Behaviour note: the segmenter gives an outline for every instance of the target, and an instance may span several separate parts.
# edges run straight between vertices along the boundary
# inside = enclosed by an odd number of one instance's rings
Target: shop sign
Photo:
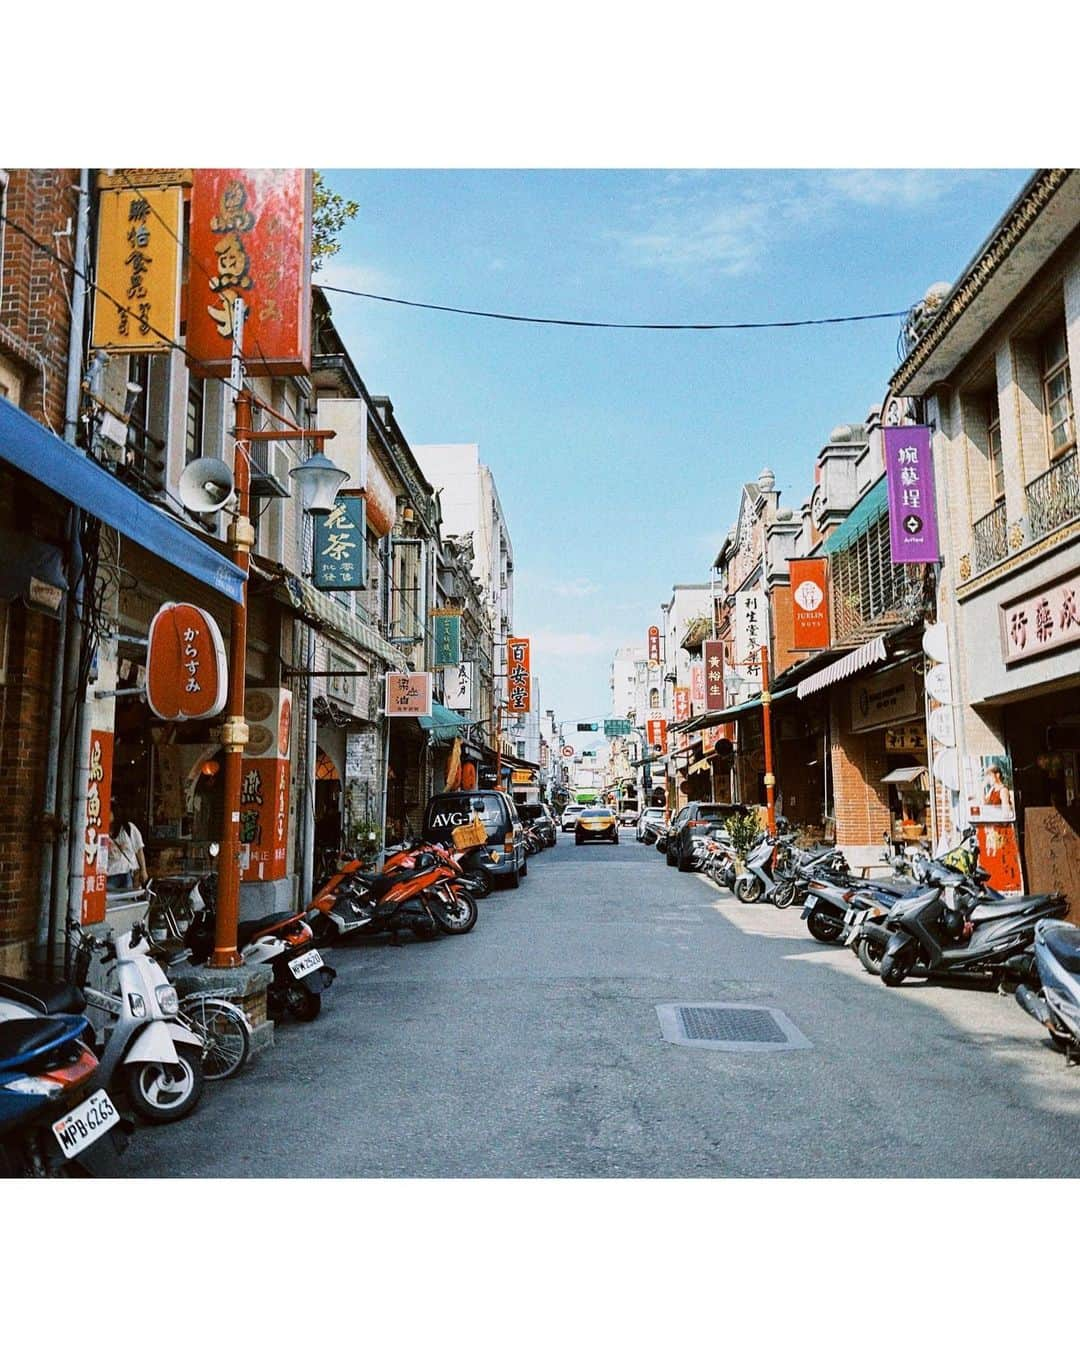
[[[886,463],[891,562],[895,565],[913,563],[936,563],[940,559],[934,491],[934,478],[930,428],[926,426],[899,426],[884,428],[884,451]]]
[[[354,590],[366,588],[367,582],[366,504],[363,496],[343,496],[339,494],[328,515],[316,517],[314,523],[314,553],[313,582],[319,590]]]
[[[805,650],[826,649],[830,643],[828,609],[826,600],[827,562],[824,558],[792,559],[789,564],[790,582],[793,605],[793,644],[796,649]]]
[[[1049,652],[1056,652],[1080,641],[1080,571],[1075,571],[1067,577],[1044,585],[1019,599],[1000,606],[1001,638],[1006,666]]]
[[[690,718],[691,711],[690,688],[685,686],[676,686],[674,690],[674,721],[683,722]]]
[[[914,718],[919,710],[919,699],[913,667],[909,664],[885,671],[855,683],[851,690],[851,727],[853,731],[861,731]]]
[[[691,712],[696,713],[705,709],[705,668],[704,663],[696,663],[691,666],[690,675]]]
[[[922,724],[908,724],[890,727],[885,730],[885,747],[887,753],[908,753],[926,751],[926,734]]]
[[[186,342],[189,361],[203,368],[222,371],[230,364],[233,333],[233,303],[239,299],[246,305],[242,347],[248,373],[300,374],[310,371],[312,174],[304,169],[195,169],[192,187]]]
[[[534,773],[528,770],[514,769],[511,774],[511,784],[525,786],[534,784]]]
[[[928,720],[928,726],[932,739],[944,747],[954,747],[956,743],[956,734],[953,713],[953,709],[948,706],[942,705],[935,708],[930,714]]]
[[[667,753],[667,720],[659,718],[647,721],[647,739],[649,744],[660,749],[662,753]]]
[[[433,634],[434,668],[449,668],[459,665],[461,661],[461,610],[445,608],[432,610]]]
[[[1016,819],[1012,761],[1008,754],[991,755],[969,755],[965,757],[965,786],[968,817],[973,822],[1012,822]]]
[[[530,642],[528,638],[508,637],[507,645],[508,657],[508,710],[513,714],[528,712],[531,708],[530,653]]]
[[[97,924],[105,919],[108,854],[108,840],[111,826],[110,805],[114,736],[111,731],[91,730],[84,834],[83,870],[84,874],[81,921],[85,925]]]
[[[444,703],[447,708],[459,711],[472,711],[473,701],[474,663],[467,661],[458,663],[455,669],[447,671],[444,677]]]
[[[96,288],[91,346],[124,353],[164,350],[179,341],[183,199],[181,187],[145,187],[138,190],[107,190],[99,193]]]
[[[286,870],[290,764],[287,759],[275,757],[257,759],[244,757],[242,761],[239,840],[242,849],[241,862],[241,880],[246,882],[284,879]]]
[[[186,603],[166,603],[161,606],[150,623],[148,642],[146,694],[151,712],[160,719],[176,721],[215,718],[224,706],[227,694],[227,673],[224,643],[215,619],[202,609]]]
[[[704,641],[703,654],[706,688],[705,686],[705,710],[710,711],[723,709],[725,704],[724,695],[724,677],[723,642],[718,640]]]
[[[292,694],[290,690],[280,687],[249,688],[245,695],[244,716],[249,728],[249,739],[245,751],[247,757],[275,757],[286,758],[290,757],[292,713]]]
[[[735,596],[735,662],[744,678],[752,681],[761,679],[761,646],[769,646],[769,626],[766,597],[760,589],[737,592]]]
[[[660,635],[659,628],[654,625],[649,627],[648,632],[648,660],[650,665],[654,667],[660,663]]]
[[[390,717],[431,716],[433,675],[429,672],[408,674],[386,673],[386,714]]]

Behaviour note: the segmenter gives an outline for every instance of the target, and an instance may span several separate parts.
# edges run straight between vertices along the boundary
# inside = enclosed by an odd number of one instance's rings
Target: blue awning
[[[242,600],[244,572],[197,537],[165,511],[150,503],[4,398],[0,396],[0,458],[164,560],[236,602]]]
[[[823,544],[822,553],[830,556],[850,546],[858,536],[871,526],[888,509],[887,478],[883,476],[856,504],[846,518]]]

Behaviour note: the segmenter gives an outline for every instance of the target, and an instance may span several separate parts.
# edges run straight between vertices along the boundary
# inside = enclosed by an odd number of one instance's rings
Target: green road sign
[[[617,737],[629,735],[631,731],[631,721],[628,719],[608,719],[604,721],[604,732],[607,737]]]

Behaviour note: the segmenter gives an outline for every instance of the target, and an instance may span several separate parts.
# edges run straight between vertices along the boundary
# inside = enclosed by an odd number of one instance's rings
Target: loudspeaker
[[[189,511],[196,514],[213,514],[232,505],[235,495],[232,471],[224,461],[214,458],[198,458],[185,468],[180,478],[179,489],[180,500]]]

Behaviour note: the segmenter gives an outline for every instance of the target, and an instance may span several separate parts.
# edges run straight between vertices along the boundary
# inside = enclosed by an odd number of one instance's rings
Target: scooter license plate
[[[289,968],[295,978],[299,980],[306,976],[318,968],[322,967],[324,962],[319,950],[313,950],[289,962]]]
[[[65,1158],[71,1158],[92,1144],[119,1121],[119,1114],[105,1090],[99,1090],[71,1112],[52,1124],[52,1130]]]
[[[804,920],[812,913],[816,906],[818,900],[816,895],[807,897],[802,908],[802,916]]]

